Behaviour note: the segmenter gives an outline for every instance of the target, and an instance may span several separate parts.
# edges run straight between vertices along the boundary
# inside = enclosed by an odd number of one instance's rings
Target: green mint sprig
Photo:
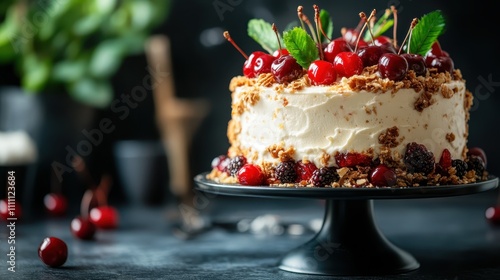
[[[262,46],[262,48],[272,54],[275,51],[279,49],[279,44],[277,39],[276,34],[273,30],[271,24],[262,19],[251,19],[248,23],[248,27],[247,31],[249,36]]]
[[[283,37],[284,43],[291,56],[295,58],[298,64],[302,66],[303,68],[308,69],[309,65],[315,60],[318,59],[319,54],[317,49],[316,44],[310,35],[303,29],[299,27],[296,27],[289,31],[283,33]]]
[[[445,20],[443,15],[440,10],[436,10],[422,16],[421,18],[415,26],[412,32],[411,39],[409,45],[409,49],[410,53],[423,55],[424,57],[431,48],[433,44],[437,39],[445,30]]]

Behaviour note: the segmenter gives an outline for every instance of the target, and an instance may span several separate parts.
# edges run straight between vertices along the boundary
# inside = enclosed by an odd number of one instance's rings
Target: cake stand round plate
[[[325,213],[321,229],[312,239],[289,252],[280,260],[279,268],[286,271],[305,274],[349,276],[362,275],[384,275],[405,273],[419,268],[419,263],[412,255],[397,247],[388,240],[378,228],[373,217],[373,199],[395,199],[445,197],[473,194],[494,189],[498,186],[499,177],[491,176],[485,181],[461,185],[428,186],[404,188],[338,188],[292,187],[244,186],[237,184],[222,184],[206,179],[207,172],[195,176],[196,189],[206,192],[223,195],[264,197],[326,199]]]

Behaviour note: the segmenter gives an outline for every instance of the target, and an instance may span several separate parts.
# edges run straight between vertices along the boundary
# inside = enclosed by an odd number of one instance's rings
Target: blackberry
[[[467,166],[468,166],[468,170],[474,170],[476,174],[476,176],[482,177],[485,170],[485,165],[483,159],[478,156],[477,156],[472,155],[468,157]]]
[[[247,162],[245,157],[243,156],[234,156],[236,157],[232,158],[226,168],[226,172],[227,172],[232,176],[236,177],[236,176],[238,172],[246,163]]]
[[[297,174],[295,170],[295,162],[293,161],[285,161],[283,162],[282,162],[277,166],[275,170],[276,178],[280,180],[281,183],[294,183],[297,177]]]
[[[466,173],[468,169],[468,165],[465,161],[458,159],[453,159],[451,165],[455,168],[456,172],[456,176],[461,177],[463,177]]]
[[[432,152],[428,151],[424,145],[413,142],[408,144],[404,157],[404,161],[407,168],[409,172],[412,172],[428,174],[434,170],[435,161],[434,156]]]
[[[338,180],[338,176],[334,170],[330,168],[324,167],[323,167],[314,171],[310,180],[311,183],[316,187],[323,187],[329,185],[335,181]]]

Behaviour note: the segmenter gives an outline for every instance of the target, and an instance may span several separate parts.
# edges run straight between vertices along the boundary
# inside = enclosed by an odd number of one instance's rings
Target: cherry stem
[[[95,193],[96,193],[97,202],[99,206],[103,206],[108,204],[108,197],[110,189],[111,183],[111,177],[108,175],[103,175]]]
[[[86,219],[87,219],[90,211],[91,205],[94,199],[94,190],[90,189],[86,190],[82,198],[80,208],[81,216]]]
[[[368,28],[368,31],[371,37],[372,44],[374,44],[374,36],[372,32],[373,24],[373,23],[375,19],[375,10],[373,10],[368,19],[366,19],[366,15],[364,13],[360,13],[360,17],[363,17],[365,20],[365,26],[369,27]],[[369,26],[367,25],[368,23],[369,25]],[[360,35],[361,37],[361,32]]]
[[[278,43],[279,48],[278,50],[280,58],[282,55],[282,46],[280,41],[279,34],[278,30],[275,24],[273,22],[272,27],[273,31],[275,32]]]
[[[305,25],[303,20],[302,17],[303,6],[298,6],[297,10],[297,14],[302,27],[302,29],[306,30],[305,29]]]
[[[394,21],[393,30],[393,45],[397,50],[397,36],[396,38],[397,32],[397,24],[398,20],[397,15],[397,8],[396,10],[395,6],[391,6],[391,10],[393,14]]]
[[[320,12],[319,8],[317,5],[313,5],[313,6],[315,13],[315,19],[316,29],[318,40],[317,44],[318,44],[319,53],[320,57],[320,60],[324,60],[324,56],[323,51],[320,33],[320,29],[324,36],[326,37],[324,38],[328,38],[324,33],[322,27],[321,28]]]
[[[303,7],[301,6],[299,6],[298,11],[298,16],[303,20],[301,21],[305,22],[309,29],[314,41],[318,42],[318,39],[315,33],[314,28],[311,23],[309,19],[302,11],[303,11]]]
[[[242,54],[245,59],[248,59],[248,55],[237,45],[231,37],[228,31],[224,31],[224,33],[223,34],[227,41],[228,41]]]
[[[407,41],[408,40],[407,54],[408,53],[410,53],[411,38],[412,32],[414,28],[418,22],[418,19],[416,18],[414,18],[411,23],[410,27],[401,45],[401,47],[398,51],[398,55],[399,55],[404,45]]]
[[[360,12],[359,15],[362,21],[366,22],[365,23],[362,28],[360,32],[358,33],[358,37],[356,43],[355,48],[353,52],[356,53],[357,51],[358,45],[361,38],[361,35],[368,24],[368,23],[375,14],[376,12],[375,8],[371,13],[367,20],[366,18],[366,14],[364,12]]]

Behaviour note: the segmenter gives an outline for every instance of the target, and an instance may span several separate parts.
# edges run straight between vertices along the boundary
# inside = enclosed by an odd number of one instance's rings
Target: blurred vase
[[[118,180],[129,203],[134,206],[147,206],[160,205],[165,202],[167,193],[167,185],[168,173],[166,157],[163,147],[160,141],[148,140],[120,140],[115,143],[113,150],[116,165]]]

